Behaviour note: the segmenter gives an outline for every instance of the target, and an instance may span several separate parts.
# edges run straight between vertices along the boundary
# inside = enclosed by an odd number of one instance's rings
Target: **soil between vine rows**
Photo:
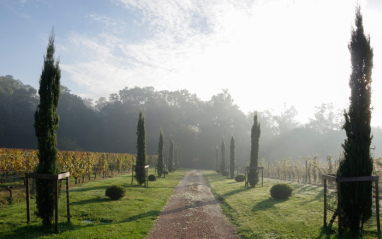
[[[173,194],[162,211],[154,228],[147,237],[149,239],[166,239],[185,238],[189,239],[202,238],[216,238],[235,239],[239,238],[235,233],[235,229],[229,224],[228,220],[223,214],[218,200],[212,194],[204,179],[201,170],[190,170],[184,177],[174,190]]]

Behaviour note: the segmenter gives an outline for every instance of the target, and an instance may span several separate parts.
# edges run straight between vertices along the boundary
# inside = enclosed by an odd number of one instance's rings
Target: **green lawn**
[[[66,214],[66,199],[65,192],[62,193],[59,203],[59,234],[54,234],[54,227],[47,229],[41,226],[41,220],[34,215],[35,207],[35,201],[31,199],[31,222],[28,226],[26,222],[26,201],[5,206],[0,209],[0,238],[144,238],[155,225],[155,221],[160,212],[173,192],[174,188],[184,176],[187,170],[182,169],[168,175],[164,178],[159,178],[154,182],[149,182],[148,188],[137,185],[136,181],[131,186],[131,174],[126,174],[103,180],[86,183],[79,187],[74,187],[70,189],[70,199],[71,223],[67,223]],[[104,195],[107,187],[112,185],[120,185],[126,188],[126,196],[122,199],[114,202]]]
[[[223,208],[224,212],[230,219],[232,223],[237,229],[238,234],[242,238],[338,238],[338,233],[331,233],[329,229],[323,229],[323,187],[312,185],[307,185],[271,179],[264,179],[264,186],[259,185],[255,188],[249,189],[244,188],[244,182],[238,183],[231,179],[227,179],[213,171],[204,171],[204,175],[212,190],[216,197],[223,202]],[[291,197],[286,200],[276,200],[270,197],[270,188],[275,184],[280,182],[289,184],[294,190]],[[363,235],[355,236],[345,232],[342,238],[381,238],[381,234],[377,234],[376,223],[374,219],[367,224]],[[333,229],[337,229],[337,221],[334,222]],[[333,213],[329,212],[328,221]]]

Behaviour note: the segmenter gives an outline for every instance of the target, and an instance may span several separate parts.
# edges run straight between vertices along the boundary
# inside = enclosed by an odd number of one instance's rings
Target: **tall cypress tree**
[[[226,168],[225,159],[225,144],[224,139],[222,139],[221,150],[221,173],[224,177],[225,175]]]
[[[158,164],[157,166],[158,174],[160,177],[163,173],[164,167],[163,148],[164,150],[164,140],[162,131],[161,129],[160,134],[158,146]]]
[[[371,176],[373,167],[370,152],[370,147],[372,138],[370,125],[371,117],[371,90],[373,59],[373,50],[370,45],[370,37],[364,35],[363,21],[359,5],[356,9],[355,27],[352,29],[351,40],[348,47],[351,55],[351,61],[352,71],[350,76],[349,85],[351,89],[350,104],[348,112],[344,112],[345,122],[344,127],[347,137],[342,145],[344,152],[344,160],[340,162],[340,165],[337,172],[337,176],[344,177]],[[361,182],[357,183],[345,183],[341,184],[341,207],[344,225],[352,231],[357,232],[362,229],[363,225],[372,215],[372,186],[371,182]]]
[[[216,167],[216,171],[219,172],[219,161],[218,152],[219,150],[218,145],[215,150],[215,159]]]
[[[175,150],[176,159],[177,159],[178,163],[178,167],[179,169],[182,165],[181,162],[181,158],[179,152],[179,147],[177,146]]]
[[[135,170],[137,182],[141,185],[141,184],[145,183],[146,179],[146,171],[144,167],[147,164],[146,151],[145,128],[145,121],[141,111],[140,111],[137,127],[137,133],[136,131],[137,137],[137,149],[136,166]]]
[[[38,142],[38,154],[39,162],[35,173],[46,174],[54,174],[58,173],[57,162],[57,138],[56,131],[58,128],[59,118],[57,111],[60,93],[60,80],[61,74],[59,66],[59,61],[55,62],[54,55],[55,50],[54,41],[55,37],[52,29],[47,48],[46,56],[44,56],[44,64],[39,83],[40,85],[39,90],[40,102],[37,108],[34,116],[35,120],[34,124],[35,132]],[[51,225],[51,221],[53,218],[53,213],[55,202],[55,184],[54,180],[46,180],[38,179],[36,182],[36,194],[37,212],[38,216],[42,218],[43,225],[47,226]]]
[[[175,167],[174,171],[175,170],[179,168],[179,162],[178,153],[178,149],[177,145],[175,145],[174,154],[174,159]]]
[[[258,162],[259,144],[259,140],[261,132],[260,128],[260,124],[258,121],[257,117],[257,113],[255,113],[254,118],[254,122],[251,131],[251,144],[250,163],[250,167],[258,167]],[[252,189],[259,181],[258,169],[250,169],[248,179],[249,182]]]
[[[173,160],[174,154],[174,143],[172,139],[173,138],[170,138],[169,153],[169,163],[168,168],[169,172],[173,172],[174,171],[174,167],[173,163],[174,164]]]
[[[236,162],[235,155],[235,141],[233,136],[231,137],[230,152],[230,178],[232,179],[234,178],[235,162],[236,164],[235,160]]]

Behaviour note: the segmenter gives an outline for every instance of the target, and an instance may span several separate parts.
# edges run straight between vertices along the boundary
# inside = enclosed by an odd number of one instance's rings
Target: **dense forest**
[[[182,166],[196,168],[214,168],[216,147],[220,146],[223,139],[228,145],[231,137],[235,137],[235,148],[236,158],[239,165],[247,165],[250,157],[250,133],[254,112],[244,114],[235,103],[228,90],[224,90],[207,101],[203,101],[196,95],[185,90],[173,91],[157,91],[152,87],[138,88],[125,88],[116,93],[111,94],[108,98],[102,97],[94,103],[91,99],[84,99],[71,93],[67,87],[62,86],[58,109],[59,118],[58,145],[59,150],[125,153],[136,153],[136,131],[139,112],[142,111],[145,118],[147,154],[158,154],[158,141],[161,129],[164,137],[164,156],[166,160],[171,136],[178,151]],[[315,107],[315,113],[307,123],[301,124],[295,119],[298,113],[293,106],[285,106],[281,113],[275,114],[269,110],[258,113],[261,129],[260,148],[259,157],[271,162],[287,158],[298,160],[307,156],[317,156],[325,162],[328,153],[336,159],[342,151],[341,145],[344,141],[345,133],[341,128],[343,121],[342,111],[334,108],[329,102]],[[37,142],[34,131],[34,115],[39,99],[36,89],[8,75],[0,77],[0,147],[37,149]],[[372,128],[373,138],[372,144],[375,157],[382,157],[382,128]],[[253,102],[254,110],[259,102]]]

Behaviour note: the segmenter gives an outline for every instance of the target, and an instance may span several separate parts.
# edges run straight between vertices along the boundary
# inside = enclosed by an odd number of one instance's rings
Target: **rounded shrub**
[[[151,181],[156,181],[156,176],[152,174],[151,173],[148,177],[148,180]]]
[[[125,187],[119,186],[114,185],[107,188],[105,194],[107,196],[113,200],[118,200],[124,197],[126,193],[126,189],[124,188]]]
[[[164,169],[163,174],[168,174],[168,172],[169,171],[165,170]]]
[[[270,190],[271,197],[277,199],[285,199],[290,197],[292,193],[293,189],[287,184],[280,183],[280,184],[273,185],[271,189]]]
[[[222,174],[222,176],[227,176],[228,175],[228,171],[224,171]]]
[[[245,175],[241,174],[237,174],[239,175],[236,175],[235,180],[237,182],[243,182],[245,179]]]

